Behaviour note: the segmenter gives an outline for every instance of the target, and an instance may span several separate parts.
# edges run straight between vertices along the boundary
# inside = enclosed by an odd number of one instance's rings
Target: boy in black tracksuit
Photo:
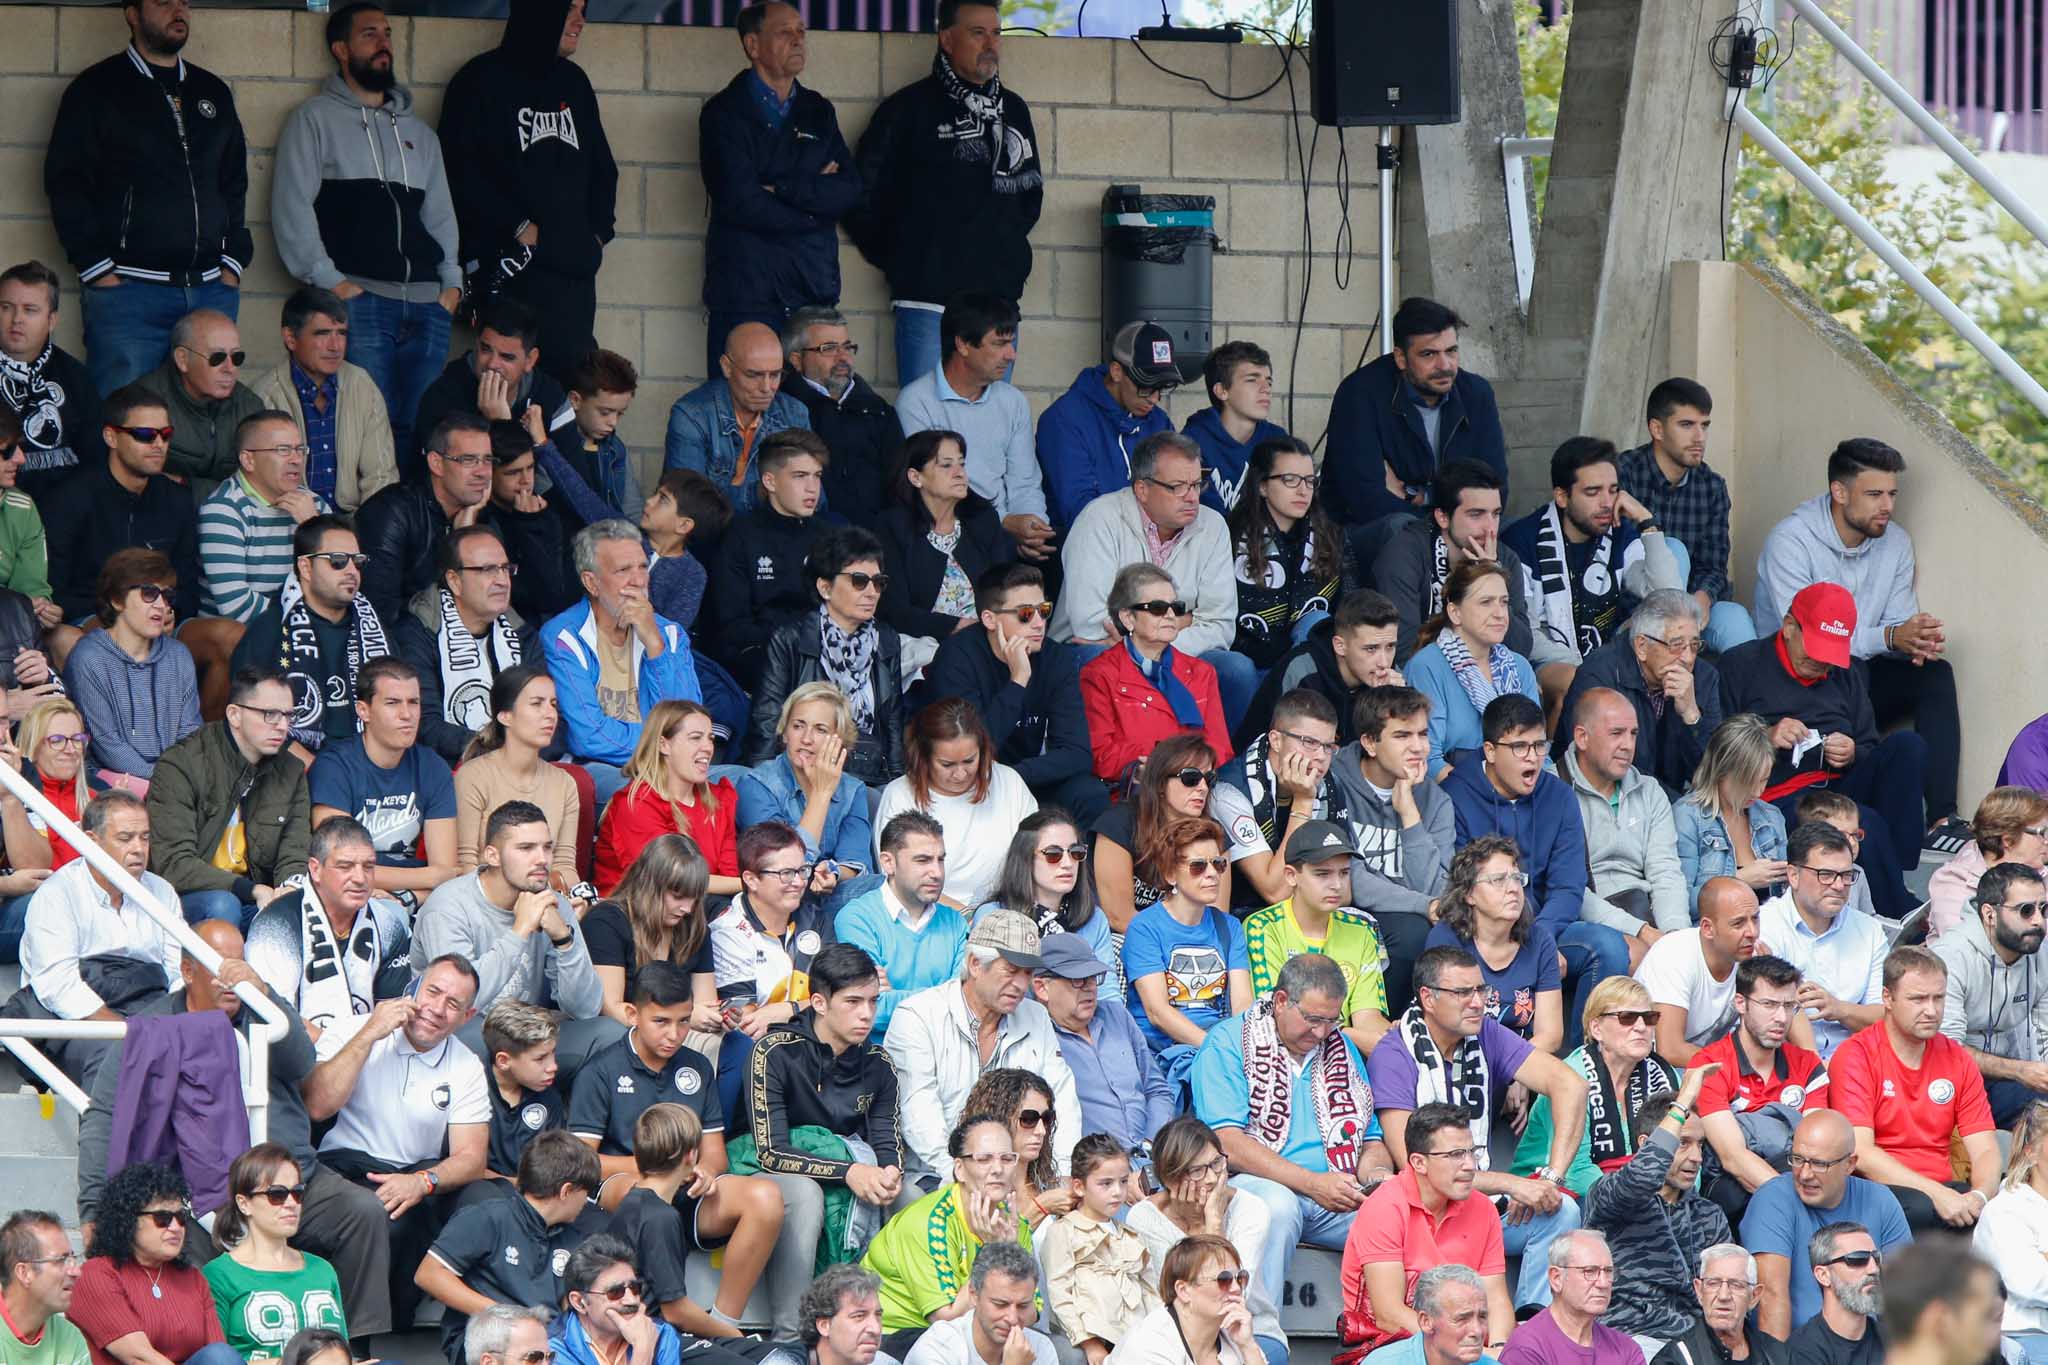
[[[467,62],[448,85],[439,132],[457,216],[465,271],[481,280],[480,294],[498,286],[531,305],[542,318],[541,367],[564,378],[594,349],[595,280],[605,245],[613,238],[618,171],[600,120],[599,105],[586,74],[569,59],[576,45],[565,29],[571,0],[512,0],[501,44]]]
[[[827,529],[818,518],[787,516],[766,496],[754,507],[737,515],[719,544],[704,615],[709,629],[703,636],[708,650],[735,675],[741,686],[751,692],[759,682],[769,639],[781,625],[817,608],[819,597],[805,564],[811,548]]]

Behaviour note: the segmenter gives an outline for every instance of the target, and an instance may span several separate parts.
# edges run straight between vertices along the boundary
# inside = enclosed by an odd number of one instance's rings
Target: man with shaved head
[[[236,321],[223,312],[203,308],[184,315],[172,328],[170,351],[157,368],[137,381],[165,402],[172,431],[164,473],[193,487],[195,503],[237,472],[238,451],[235,436],[240,422],[264,410],[265,404],[240,378],[246,356]]]
[[[1732,876],[1708,880],[1698,899],[1699,926],[1663,933],[1634,973],[1657,1005],[1656,1052],[1677,1067],[1691,1066],[1695,1053],[1724,1034],[1735,1018],[1733,1006],[1737,964],[1758,952],[1759,905],[1753,890]],[[1812,1039],[1802,1017],[1794,1023],[1793,1036],[1806,1046]]]
[[[718,361],[720,373],[678,399],[671,411],[665,443],[664,468],[687,468],[705,474],[729,499],[738,513],[756,506],[760,483],[751,464],[762,439],[780,430],[811,427],[804,404],[780,392],[785,367],[780,337],[764,323],[746,322],[731,328]]]
[[[1640,965],[1650,946],[1665,932],[1690,928],[1692,919],[1686,880],[1678,858],[1671,805],[1659,782],[1633,765],[1639,738],[1639,716],[1627,697],[1610,688],[1583,690],[1571,714],[1572,743],[1564,758],[1564,774],[1574,789],[1585,830],[1590,874],[1581,917],[1628,935],[1631,970]]]
[[[1822,1108],[1807,1114],[1794,1132],[1787,1171],[1764,1184],[1753,1196],[1741,1224],[1740,1241],[1757,1256],[1760,1297],[1756,1317],[1761,1331],[1785,1340],[1794,1325],[1819,1313],[1822,1299],[1809,1262],[1809,1242],[1816,1231],[1835,1222],[1855,1222],[1868,1229],[1880,1252],[1888,1252],[1913,1240],[1898,1199],[1882,1184],[1857,1176],[1856,1137],[1848,1120],[1839,1112]]]

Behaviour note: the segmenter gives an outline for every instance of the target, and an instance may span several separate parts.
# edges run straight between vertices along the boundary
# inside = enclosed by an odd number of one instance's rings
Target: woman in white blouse
[[[2016,1125],[2010,1159],[1999,1193],[1986,1203],[1973,1232],[1974,1249],[1989,1262],[2004,1282],[2006,1295],[2002,1331],[2022,1347],[2032,1365],[2048,1365],[2048,1101],[2036,1100],[2024,1110]]]
[[[946,875],[940,901],[966,916],[994,896],[1011,839],[1020,821],[1037,809],[1037,801],[1015,770],[996,761],[994,747],[973,704],[958,698],[944,698],[918,711],[905,726],[906,772],[883,788],[873,823],[878,831],[904,810],[918,810],[938,820],[945,831]]]
[[[1237,1249],[1222,1235],[1203,1233],[1183,1238],[1166,1256],[1160,1284],[1162,1304],[1138,1324],[1108,1357],[1107,1365],[1265,1365],[1261,1346],[1254,1336],[1245,1293],[1252,1274],[1243,1268]]]

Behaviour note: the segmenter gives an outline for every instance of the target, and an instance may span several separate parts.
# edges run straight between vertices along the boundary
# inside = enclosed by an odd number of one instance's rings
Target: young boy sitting
[[[615,1210],[608,1230],[635,1248],[635,1263],[645,1281],[643,1301],[656,1306],[663,1319],[690,1337],[737,1337],[741,1329],[690,1301],[685,1295],[685,1262],[690,1244],[675,1204],[679,1192],[694,1181],[703,1130],[695,1111],[682,1104],[662,1101],[643,1111],[634,1128],[634,1161],[639,1175]]]
[[[415,1272],[414,1283],[448,1309],[441,1325],[442,1346],[452,1365],[464,1365],[463,1340],[467,1319],[495,1302],[558,1309],[565,1291],[560,1271],[587,1230],[573,1227],[599,1185],[598,1163],[587,1147],[566,1132],[542,1133],[529,1144],[518,1166],[517,1199],[489,1199],[455,1213]]]
[[[569,400],[575,414],[575,431],[562,430],[552,444],[552,459],[545,445],[539,455],[540,464],[561,496],[555,500],[569,534],[592,522],[618,518],[632,519],[640,512],[642,496],[630,452],[616,431],[637,389],[638,375],[629,360],[600,348],[587,354],[568,378]]]
[[[491,1117],[486,1175],[491,1180],[510,1181],[531,1141],[542,1132],[567,1128],[565,1105],[555,1087],[559,1022],[555,1012],[521,1000],[506,998],[494,1005],[485,1016],[481,1032],[490,1061]]]
[[[638,1176],[633,1147],[638,1120],[651,1106],[669,1100],[694,1111],[702,1131],[694,1172],[673,1198],[691,1250],[724,1248],[723,1267],[713,1315],[736,1327],[756,1284],[774,1257],[769,1282],[771,1297],[789,1296],[793,1304],[809,1284],[815,1248],[777,1237],[785,1214],[782,1196],[768,1179],[729,1175],[724,1136],[725,1120],[713,1069],[703,1056],[684,1045],[694,1001],[690,973],[672,963],[648,962],[638,970],[626,1008],[631,1027],[627,1035],[592,1055],[575,1076],[569,1112],[570,1130],[597,1152],[604,1179],[621,1172]]]
[[[649,577],[649,598],[658,613],[688,629],[699,613],[708,575],[703,563],[688,548],[692,536],[714,545],[724,534],[733,516],[731,505],[709,477],[696,470],[680,469],[666,471],[642,508],[637,510],[639,528],[654,558]]]

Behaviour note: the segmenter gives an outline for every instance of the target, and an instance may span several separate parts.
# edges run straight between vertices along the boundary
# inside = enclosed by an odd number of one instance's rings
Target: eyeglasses
[[[984,1169],[994,1165],[1006,1167],[1015,1166],[1019,1157],[1013,1152],[1009,1153],[980,1153],[965,1155],[961,1159]]]
[[[1576,1273],[1590,1283],[1595,1283],[1605,1280],[1612,1280],[1615,1276],[1615,1267],[1611,1264],[1604,1265],[1569,1265],[1562,1268]]]
[[[830,342],[817,345],[796,348],[801,353],[809,353],[827,357],[831,357],[843,354],[850,358],[858,356],[860,349],[858,342],[850,341],[842,342]]]
[[[1484,993],[1489,988],[1483,983],[1467,987],[1421,986],[1417,989],[1424,989],[1459,1000],[1467,1000],[1475,998]]]
[[[851,571],[844,571],[839,575],[846,578],[858,593],[866,591],[872,586],[877,592],[885,592],[890,581],[889,576],[884,573],[871,573]]]
[[[589,1291],[592,1296],[600,1296],[611,1302],[619,1302],[626,1294],[630,1293],[637,1297],[645,1298],[645,1280],[635,1278],[607,1287],[594,1287]]]
[[[1135,387],[1135,392],[1138,397],[1146,399],[1156,400],[1162,395],[1171,391],[1174,386],[1168,385],[1166,386],[1151,387],[1139,386]]]
[[[366,566],[369,557],[366,553],[356,552],[322,552],[300,556],[301,559],[324,561],[330,569],[339,572],[352,565],[359,570]]]
[[[801,883],[808,879],[813,871],[813,864],[805,864],[792,868],[760,868],[756,875],[765,878],[773,878],[785,886],[793,886]]]
[[[1840,887],[1853,886],[1860,874],[1860,869],[1853,866],[1847,869],[1837,870],[1822,869],[1806,865],[1795,864],[1793,866],[1814,876],[1823,886]]]
[[[243,349],[227,350],[217,350],[203,353],[189,347],[179,346],[178,349],[200,360],[209,367],[219,367],[231,360],[237,368],[244,364],[247,354]]]
[[[1220,1155],[1206,1162],[1189,1168],[1187,1174],[1192,1177],[1221,1177],[1228,1173],[1228,1159]]]
[[[144,604],[154,604],[165,599],[171,591],[157,584],[140,584],[133,586],[128,590],[140,594]]]
[[[1450,1160],[1455,1164],[1461,1164],[1467,1160],[1474,1160],[1478,1149],[1474,1146],[1469,1145],[1461,1147],[1421,1153],[1425,1158]]]
[[[518,572],[518,565],[507,562],[502,563],[472,566],[468,565],[458,566],[459,572],[483,575],[488,578],[503,575],[514,578]]]
[[[1279,732],[1286,738],[1301,746],[1312,754],[1324,754],[1333,753],[1337,747],[1336,743],[1290,731]]]
[[[474,469],[491,461],[491,456],[487,453],[474,453],[459,455],[449,453],[429,451],[443,461],[457,466],[465,470]]]
[[[1541,753],[1547,743],[1543,739],[1513,741],[1486,741],[1487,747],[1504,750],[1517,759],[1526,760]]]
[[[1264,477],[1266,482],[1279,481],[1288,491],[1296,491],[1305,486],[1312,491],[1319,487],[1319,476],[1312,474],[1290,473],[1270,474]]]
[[[61,1264],[67,1267],[83,1264],[85,1258],[80,1253],[68,1251],[61,1255],[42,1258],[28,1258],[25,1263],[33,1265]]]
[[[1530,874],[1517,870],[1485,874],[1474,878],[1475,883],[1500,888],[1511,886],[1527,887],[1530,881]]]
[[[1058,866],[1069,859],[1078,865],[1086,861],[1089,851],[1085,845],[1051,846],[1038,850],[1038,854],[1048,865]]]
[[[1834,1159],[1821,1159],[1803,1155],[1794,1152],[1787,1157],[1787,1166],[1792,1169],[1807,1168],[1817,1175],[1824,1175],[1847,1160],[1848,1156]]]
[[[279,725],[288,721],[292,713],[285,709],[266,708],[230,703],[230,706],[254,716],[265,725]]]
[[[143,1209],[140,1216],[149,1220],[160,1230],[167,1230],[179,1223],[184,1211],[181,1207],[174,1209]]]
[[[1051,1111],[1026,1108],[1017,1111],[1016,1122],[1020,1127],[1028,1129],[1036,1128],[1042,1123],[1049,1123],[1052,1117]]]
[[[1028,604],[1012,608],[998,610],[997,615],[1012,615],[1019,623],[1028,625],[1034,618],[1048,620],[1053,609],[1053,605],[1049,603],[1040,603],[1035,605]]]
[[[1642,638],[1658,643],[1674,653],[1689,656],[1697,656],[1703,651],[1704,643],[1702,639],[1673,640],[1646,634]]]
[[[1228,860],[1220,856],[1212,858],[1190,858],[1183,861],[1187,872],[1198,875],[1208,869],[1220,875],[1229,867]]]
[[[518,1360],[523,1365],[550,1365],[555,1358],[555,1353],[551,1348],[526,1352],[512,1358]]]
[[[1173,776],[1183,787],[1191,788],[1210,784],[1213,780],[1213,771],[1192,767],[1177,770]]]
[[[279,445],[268,447],[258,447],[246,448],[242,453],[306,457],[310,452],[310,446],[302,444],[295,445]]]
[[[2011,915],[2017,915],[2022,919],[2038,919],[2048,912],[2048,901],[2022,901],[2017,905],[2009,905],[1998,907]]]
[[[171,441],[175,429],[173,424],[167,423],[156,427],[142,426],[130,427],[124,426],[115,428],[137,442],[147,445],[154,444],[160,440],[167,444]]]
[[[2041,840],[2048,840],[2048,826],[2030,826],[2024,827],[2023,832]],[[1858,832],[1860,838],[1861,831]]]
[[[1711,1279],[1698,1279],[1696,1282],[1703,1296],[1718,1296],[1726,1294],[1741,1295],[1748,1293],[1753,1287],[1749,1281],[1729,1278],[1713,1278]]]
[[[307,1187],[303,1182],[292,1186],[272,1185],[253,1192],[267,1200],[272,1206],[281,1207],[289,1200],[304,1204]]]
[[[1876,1250],[1857,1250],[1841,1254],[1820,1264],[1827,1265],[1835,1265],[1840,1264],[1859,1269],[1874,1264],[1881,1265],[1881,1253]]]
[[[1190,608],[1184,600],[1176,599],[1168,601],[1162,599],[1130,604],[1129,610],[1149,614],[1156,617],[1175,616],[1184,616],[1190,614]]]
[[[1251,1277],[1251,1272],[1242,1269],[1218,1271],[1213,1278],[1214,1284],[1219,1291],[1230,1294],[1233,1290],[1241,1292],[1247,1288]]]
[[[1167,482],[1147,477],[1138,481],[1148,483],[1177,498],[1198,497],[1204,481],[1200,478],[1189,481]],[[1155,397],[1166,390],[1142,390],[1138,393]]]
[[[1624,1009],[1608,1011],[1603,1014],[1602,1018],[1613,1018],[1626,1027],[1641,1025],[1656,1026],[1661,1018],[1661,1011],[1654,1009]]]
[[[1342,1015],[1323,1015],[1310,1013],[1297,1002],[1290,1002],[1291,1006],[1303,1021],[1312,1027],[1321,1028],[1332,1028],[1343,1023]]]
[[[56,749],[63,750],[74,749],[83,750],[89,742],[89,735],[83,732],[76,734],[51,734],[44,736],[44,742]]]

